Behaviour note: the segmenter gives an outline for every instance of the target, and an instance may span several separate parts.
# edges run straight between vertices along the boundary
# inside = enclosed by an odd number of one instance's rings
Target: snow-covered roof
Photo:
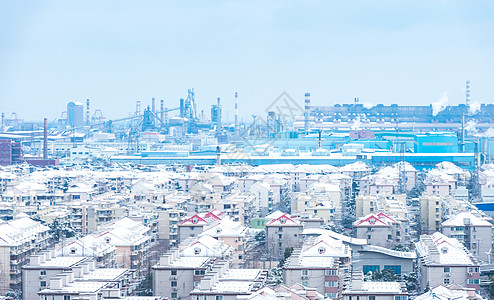
[[[416,297],[415,300],[481,300],[485,299],[480,295],[475,293],[474,289],[469,289],[459,288],[455,286],[445,287],[447,286],[440,285],[434,288],[433,288],[427,292]]]
[[[330,230],[318,228],[305,228],[302,233],[304,236],[315,235],[327,235],[337,240],[340,240],[346,243],[356,245],[364,245],[368,244],[366,239],[361,239],[349,237],[335,232]]]
[[[416,243],[416,248],[420,256],[425,259],[426,264],[431,265],[477,265],[478,263],[468,250],[456,239],[447,237],[441,233],[435,232],[434,234],[421,236],[420,241]]]
[[[226,244],[222,241],[217,240],[209,235],[205,235],[200,237],[180,252],[180,255],[186,257],[208,257],[213,258],[218,257],[222,257],[232,251],[232,247]]]
[[[452,227],[471,226],[479,226],[492,227],[492,224],[484,219],[469,212],[462,212],[458,214],[447,220],[442,223],[442,226]]]

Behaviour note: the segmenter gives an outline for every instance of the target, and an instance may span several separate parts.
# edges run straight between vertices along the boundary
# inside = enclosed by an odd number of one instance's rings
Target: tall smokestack
[[[165,109],[164,108],[164,101],[163,98],[160,102],[160,118],[162,123],[165,123],[164,114]]]
[[[468,79],[466,82],[466,104],[469,108],[470,104],[470,82]]]
[[[44,132],[43,149],[43,159],[46,160],[48,159],[48,127],[47,118],[44,118]]]
[[[184,109],[185,111],[184,103],[184,99],[180,99],[180,117],[183,118],[184,116],[184,112],[185,114]]]
[[[86,125],[89,126],[90,126],[90,101],[88,98],[86,101]]]
[[[309,130],[309,117],[310,99],[310,93],[305,93],[305,104],[304,121],[304,128],[305,132],[308,132]]]
[[[155,113],[156,113],[155,104],[155,98],[152,98],[152,112]]]
[[[1,115],[1,124],[0,131],[2,132],[4,131],[5,121],[5,115],[3,112]]]
[[[217,101],[217,134],[220,134],[221,132],[222,123],[221,122],[221,110],[220,99],[218,96]]]
[[[239,135],[238,117],[238,94],[239,93],[235,92],[235,107],[234,111],[235,115],[235,137],[238,137]]]

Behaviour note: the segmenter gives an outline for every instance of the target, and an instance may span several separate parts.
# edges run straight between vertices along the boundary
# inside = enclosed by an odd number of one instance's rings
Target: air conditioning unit
[[[174,291],[178,291],[178,288],[177,287],[173,287],[172,290]]]
[[[177,280],[177,277],[170,277],[170,280]]]
[[[473,273],[468,273],[468,276],[471,276],[469,277],[473,276]]]
[[[308,280],[309,278],[309,276],[302,276],[302,278],[301,276],[302,280]]]
[[[445,275],[446,277],[450,277],[451,274],[450,273],[446,273]]]

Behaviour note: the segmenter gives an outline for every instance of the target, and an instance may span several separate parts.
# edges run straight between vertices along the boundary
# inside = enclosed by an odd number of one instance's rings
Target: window
[[[363,273],[366,274],[370,272],[376,272],[380,271],[380,266],[378,265],[364,265],[363,268]]]
[[[172,292],[171,294],[171,298],[173,299],[177,299],[178,297],[177,293],[176,292]]]
[[[338,282],[336,281],[325,281],[325,287],[336,287],[338,286]]]
[[[170,273],[172,276],[176,276],[177,274],[177,270],[171,270],[171,273]]]
[[[444,282],[445,286],[446,285],[450,284],[450,279],[449,278],[445,278],[443,282]]]
[[[479,272],[479,268],[477,267],[469,267],[468,270],[469,273],[477,273]]]
[[[305,287],[309,287],[308,281],[302,281],[301,284],[305,286]]]
[[[445,273],[449,273],[450,271],[450,267],[444,267],[444,271]]]
[[[40,287],[46,287],[47,286],[46,281],[40,281]]]
[[[177,287],[177,281],[171,281],[171,287]]]
[[[301,270],[302,277],[303,276],[308,276],[309,275],[309,271],[307,270]]]
[[[337,274],[337,270],[331,269],[329,270],[325,270],[325,275],[328,276],[336,276]]]
[[[369,296],[369,300],[375,300],[376,299],[375,296]]]
[[[339,298],[338,297],[337,293],[325,293],[326,298],[330,298],[333,299]],[[348,298],[351,300],[351,296]]]
[[[71,299],[70,295],[64,295],[64,300],[71,300]]]
[[[468,284],[479,284],[479,279],[468,279]]]
[[[394,274],[399,275],[401,274],[401,266],[399,265],[386,265],[385,264],[384,269],[388,269],[392,270]]]
[[[40,276],[46,276],[46,270],[40,270]]]
[[[223,300],[223,296],[219,295],[218,294],[215,298],[215,300]]]

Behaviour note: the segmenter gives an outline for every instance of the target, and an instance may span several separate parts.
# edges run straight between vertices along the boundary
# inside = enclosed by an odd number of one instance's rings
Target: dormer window
[[[370,225],[371,224],[375,224],[375,219],[373,218],[369,220]]]
[[[322,247],[318,248],[319,255],[320,254],[324,254],[326,250],[325,247]]]
[[[193,224],[197,224],[198,223],[198,219],[197,218],[193,218],[192,221]]]
[[[220,234],[222,232],[221,228],[217,228],[216,231],[217,234]]]
[[[284,218],[280,219],[280,223],[283,224],[287,223],[286,222],[286,220],[287,219]]]
[[[197,248],[194,248],[194,253],[195,255],[199,255],[201,253],[201,249],[199,247],[195,247]]]

